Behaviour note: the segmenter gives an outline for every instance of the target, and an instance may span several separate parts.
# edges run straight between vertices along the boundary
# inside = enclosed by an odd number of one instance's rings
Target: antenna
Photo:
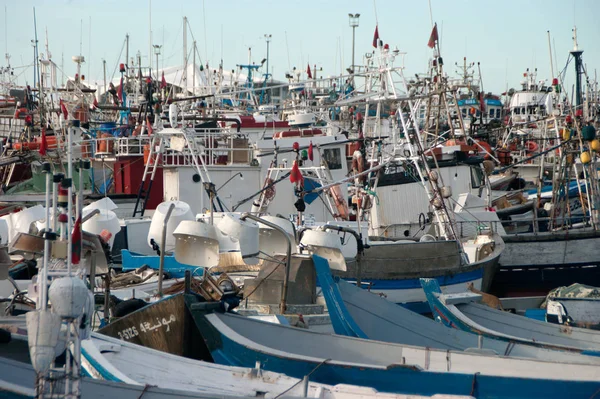
[[[80,50],[79,55],[82,55],[83,52],[82,51],[83,32],[83,21],[81,18],[80,23]]]
[[[207,43],[206,24],[206,19],[205,4],[205,0],[203,0],[202,6],[203,8],[203,17],[204,39],[205,55],[207,58],[207,62],[208,60]]]
[[[91,79],[90,73],[91,61],[91,16],[89,16],[89,22],[88,41],[88,80]]]
[[[8,33],[7,14],[7,7],[5,4],[5,55],[7,63],[7,67],[11,66],[10,65],[10,57],[8,51]]]

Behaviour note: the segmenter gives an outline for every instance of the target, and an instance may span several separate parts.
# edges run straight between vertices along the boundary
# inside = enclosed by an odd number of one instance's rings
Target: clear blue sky
[[[348,13],[360,13],[360,24],[356,31],[356,59],[372,49],[371,44],[376,23],[376,8],[380,36],[383,41],[407,53],[406,62],[407,75],[424,71],[432,51],[426,46],[431,30],[428,0],[376,0],[339,0],[317,1],[303,0],[207,0],[152,0],[153,44],[163,44],[164,66],[182,64],[182,16],[188,17],[202,61],[214,67],[220,62],[222,41],[225,69],[247,61],[247,48],[252,47],[253,61],[258,62],[267,55],[264,34],[271,34],[270,63],[276,78],[282,79],[290,65],[305,70],[308,62],[323,68],[323,76],[339,74],[341,59],[345,68],[351,64],[352,31],[348,24]],[[486,91],[504,92],[506,85],[517,88],[526,68],[538,68],[538,78],[551,80],[550,65],[546,30],[550,30],[557,54],[558,70],[563,68],[572,45],[572,26],[577,23],[580,48],[584,50],[584,60],[592,77],[600,59],[600,23],[600,0],[431,0],[434,20],[439,24],[443,56],[449,73],[454,73],[454,62],[461,62],[465,55],[469,61],[480,62]],[[0,0],[3,26],[5,5],[8,15],[8,48],[13,66],[31,63],[33,53],[30,41],[34,37],[33,6],[37,14],[38,39],[43,47],[46,27],[53,59],[59,64],[64,53],[66,73],[73,75],[76,68],[69,58],[79,53],[81,36],[84,55],[89,64],[84,65],[83,72],[94,80],[100,80],[102,75],[102,59],[106,59],[110,76],[115,67],[126,33],[131,35],[130,55],[140,50],[147,63],[149,40],[149,0]],[[2,28],[0,45],[4,51],[6,35]],[[29,71],[25,76],[31,82],[33,72]],[[567,87],[573,82],[571,71]]]

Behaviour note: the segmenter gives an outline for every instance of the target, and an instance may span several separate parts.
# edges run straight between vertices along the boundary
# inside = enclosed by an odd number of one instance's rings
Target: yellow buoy
[[[595,140],[591,141],[590,146],[592,150],[597,152],[600,151],[600,141],[597,139],[593,139]]]
[[[581,152],[580,159],[583,164],[586,164],[590,162],[591,160],[591,156],[589,152],[587,151]]]
[[[562,137],[563,141],[568,141],[571,137],[571,133],[569,129],[563,128],[562,131]]]

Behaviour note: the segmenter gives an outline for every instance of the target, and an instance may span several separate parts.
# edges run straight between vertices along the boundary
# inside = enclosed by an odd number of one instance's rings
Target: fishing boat
[[[342,381],[349,381],[383,391],[419,394],[439,393],[472,395],[481,398],[498,398],[565,397],[587,397],[599,389],[597,366],[571,363],[555,363],[536,360],[515,359],[399,345],[375,341],[321,334],[301,329],[262,322],[234,315],[213,313],[204,315],[197,313],[194,317],[214,360],[218,363],[249,368],[259,360],[266,370],[276,370],[298,378],[309,373],[314,381],[335,384]]]
[[[489,307],[475,302],[481,299],[481,295],[471,292],[465,292],[458,294],[442,294],[435,281],[428,279],[422,279],[421,283],[427,296],[435,319],[450,328],[456,328],[479,335],[509,342],[519,342],[559,350],[581,351],[581,353],[594,356],[600,355],[600,335],[592,331],[571,327],[566,328],[526,318]]]
[[[576,327],[590,328],[595,330],[599,329],[600,322],[597,309],[600,304],[597,288],[580,284],[573,284],[567,287],[560,287],[552,290],[546,298],[545,305],[546,310],[545,317],[546,322],[560,324],[565,326]]]
[[[262,369],[262,364],[258,361],[253,368],[246,368],[226,366],[169,354],[95,333],[89,339],[82,342],[83,364],[84,370],[90,375],[101,380],[124,382],[130,384],[153,385],[159,388],[185,391],[191,394],[220,395],[275,398],[284,395],[292,397],[305,397],[349,399],[363,397],[371,397],[395,399],[418,399],[426,397],[378,392],[371,388],[342,384],[332,386],[311,382],[310,376],[302,380]],[[441,395],[435,394],[435,398],[462,398],[454,395]]]
[[[499,355],[520,358],[529,358],[553,362],[582,362],[594,364],[600,360],[596,357],[579,354],[580,350],[566,348],[550,349],[545,347],[525,344],[524,342],[504,341],[454,329],[449,329],[434,321],[392,304],[374,293],[370,293],[340,279],[333,279],[325,263],[315,262],[320,283],[324,287],[323,291],[328,307],[335,332],[339,334],[406,345],[414,345],[430,348],[479,353],[495,356]]]

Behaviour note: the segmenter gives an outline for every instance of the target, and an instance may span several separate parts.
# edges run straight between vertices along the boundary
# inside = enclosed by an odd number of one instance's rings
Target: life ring
[[[539,147],[538,144],[532,141],[527,141],[525,144],[528,153],[529,152],[535,152],[537,151]]]
[[[344,200],[339,184],[330,188],[330,192],[333,199],[338,212],[337,216],[345,220],[347,220],[349,216],[349,210],[347,202]]]
[[[265,189],[263,193],[264,198],[267,202],[273,200],[276,194],[275,187],[273,179],[269,178],[267,178],[265,182]]]
[[[26,108],[19,108],[15,111],[14,118],[15,119],[21,119],[22,114],[23,115],[26,115],[28,112]]]

